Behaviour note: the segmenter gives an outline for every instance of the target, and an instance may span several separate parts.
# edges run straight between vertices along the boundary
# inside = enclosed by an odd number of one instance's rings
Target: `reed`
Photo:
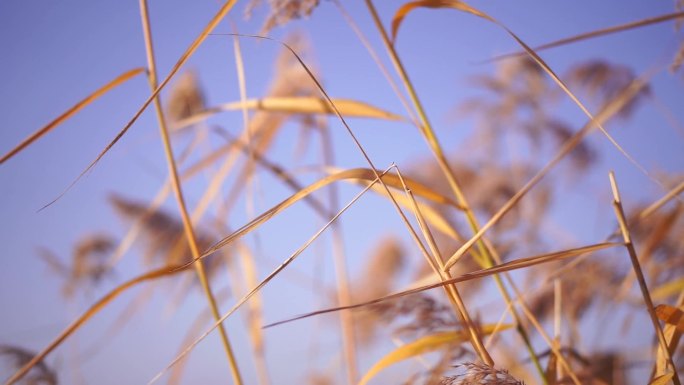
[[[59,284],[58,298],[75,312],[46,337],[0,334],[0,380],[7,384],[76,384],[86,371],[88,381],[196,383],[411,384],[679,385],[684,369],[684,326],[684,219],[682,165],[658,157],[674,145],[657,141],[661,128],[682,142],[679,110],[666,111],[671,95],[680,95],[684,46],[679,40],[647,67],[606,56],[573,60],[553,53],[610,38],[638,47],[635,35],[671,22],[678,38],[684,4],[677,2],[672,12],[601,26],[547,43],[509,26],[507,16],[458,0],[411,0],[390,6],[366,0],[357,5],[315,0],[251,0],[241,9],[258,23],[234,23],[236,0],[226,0],[173,61],[157,53],[168,42],[146,0],[139,0],[141,67],[134,67],[83,92],[85,97],[36,130],[20,130],[25,140],[3,146],[0,167],[13,170],[32,157],[48,156],[33,152],[88,111],[145,75],[148,85],[128,119],[80,174],[36,215],[47,215],[79,195],[86,174],[97,168],[115,147],[146,153],[140,169],[126,169],[132,184],[114,185],[108,178],[94,180],[108,192],[100,213],[88,213],[89,223],[54,230],[54,234],[26,234],[48,278],[41,283],[27,273],[17,293],[38,293]],[[419,16],[429,20],[438,15],[500,32],[519,51],[482,60],[465,51],[457,60],[482,62],[470,72],[430,74],[442,84],[461,78],[459,96],[452,101],[448,118],[469,129],[455,142],[453,129],[435,113],[447,93],[426,86],[424,68],[451,55],[437,48],[433,57],[417,56],[410,48],[431,24],[414,25]],[[326,71],[329,55],[350,64],[373,88],[381,74],[391,99],[375,98],[382,91],[363,89],[344,95],[345,77]],[[310,22],[326,12],[351,28],[339,46],[317,46],[320,36],[307,36]],[[134,326],[155,324],[169,333],[157,347],[163,363],[137,355],[143,341],[128,337]],[[145,137],[132,144],[121,140],[144,121],[152,105],[161,146]],[[213,52],[234,59],[223,64],[234,84],[221,84],[202,60]],[[229,372],[212,368],[217,360],[197,349],[206,339],[220,341]],[[111,355],[134,355],[148,377],[132,379]],[[60,316],[27,301],[31,317],[27,322],[60,320]],[[343,43],[363,46],[369,57],[344,57]],[[253,53],[273,55],[270,74],[260,71]],[[426,45],[453,43],[453,38],[434,31]],[[14,274],[27,266],[10,257],[4,261]],[[173,321],[172,328],[155,311],[162,302]],[[26,172],[25,184],[11,188],[27,192],[36,179]],[[62,224],[85,217],[74,207]],[[159,185],[156,195],[141,194],[155,181]],[[153,146],[164,159],[147,162]],[[233,17],[230,34],[221,29],[226,17]],[[94,338],[95,326],[106,326],[106,335]],[[93,376],[87,365],[111,369]],[[382,138],[372,130],[396,130]],[[646,120],[652,132],[638,131]]]

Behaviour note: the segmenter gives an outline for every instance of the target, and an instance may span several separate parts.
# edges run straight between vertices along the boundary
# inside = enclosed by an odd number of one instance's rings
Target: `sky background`
[[[138,77],[116,88],[0,167],[0,309],[0,344],[13,344],[36,350],[45,346],[71,320],[115,284],[144,271],[136,248],[125,256],[113,277],[101,287],[69,304],[60,295],[61,282],[36,255],[37,247],[46,247],[65,258],[81,235],[101,231],[123,235],[127,225],[110,208],[105,197],[112,192],[149,202],[163,182],[167,172],[154,113],[149,109],[93,170],[55,204],[42,211],[36,211],[60,193],[87,166],[133,115],[150,93],[144,77]],[[126,70],[146,65],[137,1],[111,2],[4,0],[0,4],[0,75],[0,154],[5,152],[94,90]],[[473,129],[474,120],[455,116],[456,106],[474,93],[468,76],[493,72],[494,64],[477,64],[492,56],[518,50],[515,41],[491,23],[452,10],[418,10],[406,17],[396,45],[445,149],[456,151]],[[672,126],[661,111],[669,110],[674,121],[684,122],[684,77],[664,71],[682,40],[672,21],[547,51],[541,55],[556,72],[562,74],[575,62],[599,58],[628,65],[636,74],[658,69],[651,84],[655,101],[646,101],[629,121],[611,125],[615,138],[650,172],[681,173],[684,168],[683,132]],[[79,376],[88,384],[145,383],[174,357],[189,326],[207,303],[196,289],[174,311],[170,311],[172,279],[152,284],[156,294],[116,337],[83,359],[75,358],[103,339],[112,321],[143,288],[121,296],[77,333],[74,342],[61,347],[46,360],[59,369],[63,383],[74,383]],[[302,31],[310,41],[311,51],[305,57],[318,72],[330,96],[357,99],[396,113],[406,113],[369,55],[331,2],[323,1],[310,18],[293,22],[270,35],[282,41],[292,31]],[[498,19],[532,46],[586,31],[674,11],[672,1],[588,1],[556,2],[528,0],[516,2],[473,2],[475,6]],[[588,140],[600,148],[601,157],[589,173],[568,186],[554,214],[579,245],[601,241],[615,225],[611,215],[607,170],[615,170],[628,206],[665,192],[629,163],[597,133]],[[288,324],[265,332],[273,384],[297,383],[311,368],[334,368],[339,345],[333,317]],[[153,1],[149,3],[159,74],[162,79],[220,6],[217,1]],[[420,162],[431,159],[426,144],[412,125],[350,118],[351,127],[377,166],[383,168],[394,162],[402,169],[420,173]],[[345,214],[342,222],[351,275],[361,270],[364,256],[378,238],[388,233],[407,235],[393,208],[382,199],[368,195]],[[239,99],[231,38],[211,35],[183,68],[197,70],[209,106]],[[261,277],[294,251],[323,224],[309,209],[296,207],[260,228]],[[287,273],[264,289],[267,323],[330,304],[311,294],[312,284]],[[242,39],[248,97],[263,96],[274,73],[273,63],[281,47],[273,42]],[[195,349],[185,378],[197,383],[222,383],[228,372],[218,339],[213,334]],[[309,277],[318,271],[331,288],[334,279],[328,243],[311,247],[291,267]],[[297,170],[316,160],[316,149],[293,161],[299,128],[289,123],[279,135],[272,157]],[[339,122],[331,119],[337,167],[366,167],[366,163]],[[242,313],[226,321],[248,384],[255,381]],[[244,3],[240,1],[215,32],[232,32],[231,22],[241,33],[259,33],[267,7],[260,8],[249,21],[243,18]],[[383,48],[362,1],[351,1],[344,4],[388,65]],[[255,211],[262,212],[287,196],[289,191],[263,174]],[[564,100],[560,112],[578,130],[586,120],[579,108]],[[235,134],[242,128],[241,113],[221,114],[219,123]],[[201,195],[207,177],[186,187],[187,202],[193,207]],[[377,7],[387,26],[400,2],[378,1]],[[233,228],[245,224],[249,215],[242,201],[230,221]],[[381,355],[382,349],[363,353],[361,371]],[[343,187],[341,202],[348,201],[358,189]],[[313,181],[315,175],[301,171],[302,181]],[[175,213],[175,202],[169,198],[164,207]],[[224,277],[215,280],[215,288],[225,287]],[[310,347],[310,341],[318,341],[319,354]],[[78,362],[78,376],[73,376],[73,362]]]

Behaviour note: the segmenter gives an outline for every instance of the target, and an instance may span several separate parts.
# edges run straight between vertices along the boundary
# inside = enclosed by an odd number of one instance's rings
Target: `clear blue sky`
[[[60,193],[87,165],[128,120],[150,92],[142,76],[121,86],[0,167],[0,310],[0,341],[39,350],[88,304],[107,291],[101,289],[69,306],[60,298],[59,281],[36,256],[36,247],[45,246],[65,257],[80,235],[100,230],[123,235],[124,223],[113,213],[105,198],[112,191],[140,199],[151,199],[167,174],[153,111],[146,112],[118,145],[60,201],[40,213],[35,211]],[[111,2],[8,0],[0,2],[0,75],[0,153],[5,153],[23,138],[120,73],[146,64],[137,1]],[[468,75],[491,72],[494,66],[474,64],[486,58],[519,49],[506,33],[486,21],[453,11],[419,10],[407,17],[396,45],[446,149],[459,147],[474,121],[452,119],[455,106],[469,95]],[[175,314],[164,313],[170,301],[163,293],[172,284],[163,282],[142,315],[137,316],[95,356],[78,364],[87,384],[144,383],[172,359],[191,322],[206,303],[196,290]],[[274,30],[272,36],[282,39],[292,30],[303,30],[311,41],[313,61],[330,96],[358,99],[397,113],[405,113],[376,66],[332,3],[323,0],[311,18]],[[672,1],[587,1],[557,2],[532,0],[517,2],[478,2],[472,4],[496,17],[532,46],[593,29],[672,12]],[[568,190],[567,203],[557,214],[580,243],[600,241],[613,226],[612,216],[595,214],[594,210],[610,210],[607,170],[616,169],[628,204],[644,197],[657,197],[663,191],[621,157],[604,139],[596,135],[591,139],[601,149],[602,159],[582,182]],[[598,58],[626,64],[638,74],[668,64],[683,36],[669,22],[544,52],[543,57],[561,74],[574,62]],[[650,101],[645,103],[628,124],[613,126],[616,139],[650,171],[683,172],[684,166],[683,139]],[[150,12],[160,75],[165,74],[220,6],[217,1],[169,1],[150,2]],[[267,331],[268,353],[274,383],[296,383],[309,368],[331,366],[329,361],[317,360],[310,362],[309,339],[318,338],[327,358],[340,346],[330,327],[317,331],[318,321],[307,321]],[[379,168],[394,162],[408,170],[419,159],[430,159],[427,146],[411,125],[352,119],[351,126]],[[378,236],[390,232],[406,235],[394,210],[382,200],[370,196],[350,211],[343,222],[351,269],[356,272],[364,262],[360,259]],[[210,105],[239,99],[231,40],[225,36],[210,36],[185,67],[197,69]],[[321,225],[308,209],[296,208],[264,227],[262,276],[309,237]],[[266,288],[266,321],[273,321],[322,306],[302,285],[293,285],[285,279]],[[77,334],[77,348],[62,347],[47,360],[63,370],[62,381],[70,384],[73,352],[94,345],[132,296],[127,293]],[[256,98],[266,91],[279,45],[243,39],[248,95]],[[197,379],[192,383],[222,383],[228,374],[217,337],[212,336],[198,347],[186,378]],[[684,77],[661,71],[653,78],[653,92],[679,122],[684,121]],[[367,166],[338,121],[332,120],[338,167]],[[248,21],[243,20],[241,1],[216,32],[231,32],[231,19],[242,33],[258,33],[264,16],[264,8]],[[249,384],[255,381],[241,317],[228,320]],[[344,4],[384,58],[385,54],[362,1]],[[332,284],[332,264],[329,253],[313,249],[292,266],[311,275],[319,258]],[[290,124],[279,138],[273,157],[289,164],[299,129]],[[128,254],[107,287],[143,271],[136,251]],[[264,194],[256,207],[261,212],[285,197],[289,190],[268,187],[271,179],[263,177]],[[578,129],[586,120],[579,109],[568,103],[562,114]],[[387,26],[399,2],[378,2],[378,8]],[[234,133],[241,128],[240,114],[226,114],[223,124]],[[238,207],[233,227],[246,223],[245,208]],[[188,187],[188,201],[194,206],[202,191]],[[342,201],[350,199],[355,190],[344,190]],[[176,210],[171,199],[165,207]]]

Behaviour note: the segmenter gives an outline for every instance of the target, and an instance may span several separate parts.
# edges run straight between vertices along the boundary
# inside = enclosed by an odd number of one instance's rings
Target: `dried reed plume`
[[[166,107],[166,116],[172,122],[177,122],[194,115],[204,110],[206,106],[205,101],[204,93],[199,83],[197,74],[193,71],[187,71],[180,75],[174,84],[171,90]]]
[[[31,360],[35,355],[35,353],[16,346],[0,345],[0,357],[5,359],[9,367],[0,364],[0,369],[5,369],[5,373],[14,371],[21,367]],[[21,384],[26,385],[58,385],[58,378],[55,372],[41,360],[22,380]]]
[[[390,293],[394,285],[395,279],[402,269],[406,258],[404,249],[396,238],[388,237],[379,241],[367,259],[368,263],[362,276],[356,285],[352,296],[354,302],[361,302],[381,297]],[[383,319],[383,313],[389,312],[392,305],[382,304],[368,311],[354,313],[358,339],[362,342],[367,343],[371,341],[377,328]]]
[[[455,367],[464,369],[465,373],[453,376],[444,377],[441,382],[442,385],[524,385],[524,382],[516,379],[504,369],[498,369],[482,364],[468,362]]]
[[[68,265],[62,262],[57,256],[47,249],[39,249],[39,256],[51,267],[54,272],[63,277],[65,281],[62,292],[64,296],[68,298],[74,295],[78,287],[83,286],[94,286],[100,283],[105,276],[111,272],[111,266],[108,265],[108,259],[115,246],[115,242],[112,237],[104,234],[94,234],[82,238],[74,247],[72,254],[71,263]]]
[[[334,381],[330,378],[330,376],[325,374],[319,373],[313,373],[308,376],[306,384],[311,385],[333,385]]]
[[[679,71],[684,63],[684,40],[679,46],[671,64],[670,65],[670,70],[673,74]]]
[[[502,161],[511,161],[506,158],[501,159],[501,154],[508,154],[506,147],[510,145],[510,138],[513,133],[525,140],[535,149],[540,149],[551,140],[558,144],[565,142],[574,132],[563,120],[555,116],[559,93],[557,88],[531,59],[523,58],[504,62],[498,66],[498,71],[493,75],[480,75],[471,77],[471,83],[487,92],[486,97],[467,98],[458,108],[459,113],[476,117],[478,128],[470,145],[464,146],[464,150],[478,148],[474,154],[469,151],[468,157],[487,155],[482,163],[491,163],[492,156]],[[583,169],[595,158],[593,152],[584,141],[578,145],[570,155],[579,171]]]
[[[613,266],[596,258],[584,261],[571,269],[566,270],[559,278],[564,288],[568,288],[563,294],[564,314],[573,321],[579,320],[593,304],[611,304],[616,297],[618,290],[619,283],[624,275]],[[530,309],[541,320],[552,316],[554,303],[553,285],[545,285],[544,289],[533,296],[530,302]],[[530,274],[537,284],[540,275],[538,271]]]
[[[648,217],[637,220],[637,217],[632,218],[633,225],[631,230],[632,234],[640,248],[640,257],[644,270],[652,284],[659,285],[684,276],[684,266],[681,262],[681,258],[684,253],[684,239],[682,235],[684,231],[684,205],[678,202],[670,206],[654,213]],[[638,208],[646,207],[643,205]]]
[[[152,210],[147,205],[112,193],[108,198],[117,213],[131,223],[140,222],[145,248],[145,260],[148,265],[153,265],[159,260],[165,265],[176,265],[189,262],[192,258],[184,233],[183,225],[180,220],[158,209]],[[206,250],[213,244],[212,237],[205,233],[198,231],[196,235],[200,250]],[[220,263],[220,258],[211,258],[206,265],[210,277]]]
[[[614,64],[601,60],[595,60],[575,65],[569,72],[567,76],[569,84],[574,84],[583,88],[589,96],[595,100],[598,106],[602,106],[619,95],[633,82],[636,77],[634,73],[629,67],[619,64]],[[638,105],[644,98],[650,94],[650,87],[645,87],[621,109],[618,115],[624,118],[628,118],[635,110]]]
[[[313,11],[319,4],[320,0],[268,0],[269,13],[263,26],[260,33],[266,36],[273,28],[284,25],[292,20],[310,16]],[[258,8],[262,4],[262,0],[251,0],[247,5],[245,12],[246,16],[250,17],[254,9]]]
[[[317,89],[307,73],[301,66],[295,57],[288,50],[282,49],[276,59],[274,69],[275,70],[265,97],[311,96],[319,94]],[[270,147],[278,131],[290,116],[289,114],[271,112],[259,110],[250,118],[248,130],[250,134],[252,149],[255,153],[264,154]],[[288,45],[302,57],[306,59],[310,44],[302,34],[291,34],[285,40]]]
[[[595,352],[585,357],[573,348],[561,348],[560,350],[565,357],[569,358],[571,362],[576,363],[577,376],[582,382],[582,384],[593,385],[622,385],[628,383],[626,372],[628,366],[625,361],[625,358],[615,351],[599,352]],[[572,380],[567,377],[562,377],[555,382],[558,384],[571,384]],[[539,356],[545,356],[552,353],[548,351]]]

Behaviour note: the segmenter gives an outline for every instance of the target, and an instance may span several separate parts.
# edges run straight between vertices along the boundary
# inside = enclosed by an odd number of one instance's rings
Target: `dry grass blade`
[[[280,44],[288,50],[294,57],[299,64],[305,71],[311,80],[314,82],[317,89],[327,102],[345,128],[347,132],[374,174],[389,196],[398,213],[406,225],[410,227],[409,223],[398,204],[394,199],[389,189],[382,179],[375,166],[351,128],[338,108],[309,67],[305,64],[303,60],[291,46],[283,42],[263,36],[235,34],[220,34],[226,36],[233,36],[244,37],[272,41]]]
[[[633,70],[627,66],[611,62],[604,60],[597,59],[585,61],[572,66],[566,74],[567,82],[583,92],[590,101],[595,101],[598,105],[602,105],[616,96],[634,80],[635,76]],[[617,115],[625,119],[631,116],[640,102],[651,95],[651,89],[647,86],[642,89]]]
[[[408,227],[412,238],[437,277],[442,281],[451,277],[449,272],[443,272],[443,259],[436,244],[435,240],[428,226],[417,202],[412,192],[408,187],[397,166],[397,174],[404,190],[410,208],[414,213],[424,238],[428,242],[429,251],[419,237],[416,231],[411,227]],[[473,347],[482,361],[493,365],[493,361],[486,349],[469,315],[466,307],[455,285],[444,287],[448,298],[454,308],[455,313],[460,317],[470,334],[470,341]]]
[[[333,0],[333,2],[338,9],[345,20],[352,29],[368,52],[371,56],[373,60],[378,66],[381,72],[402,104],[409,116],[411,122],[418,127],[417,119],[413,110],[412,110],[406,97],[400,90],[398,84],[390,74],[387,68],[361,29],[338,0]]]
[[[428,0],[432,7],[444,7],[456,9],[482,18],[495,24],[506,31],[525,51],[554,81],[565,94],[569,97],[603,134],[621,154],[646,176],[662,187],[661,183],[650,175],[647,170],[626,151],[621,146],[607,131],[603,126],[601,122],[594,117],[584,105],[539,55],[506,26],[497,20],[458,0],[444,1]]]
[[[266,157],[265,155],[255,151],[251,151],[249,145],[243,141],[234,137],[227,130],[220,130],[219,134],[223,136],[229,141],[231,145],[236,146],[247,155],[255,160],[255,162],[269,171],[295,192],[303,189],[304,186],[299,183],[285,168],[275,163]],[[305,199],[310,206],[320,215],[325,218],[329,217],[331,215],[321,202],[312,196],[307,196]]]
[[[371,170],[384,189],[407,228],[413,233],[413,230],[410,223],[401,209],[401,208],[391,193],[389,188],[385,183],[368,155],[341,113],[321,84],[301,58],[287,43],[278,42],[289,50],[309,76],[338,118],[344,126],[347,132],[355,144],[370,167]],[[223,34],[227,36],[241,36],[274,41],[273,39],[259,36],[232,34]],[[426,129],[425,132],[430,139],[436,144],[436,139],[430,130]],[[438,158],[442,161],[441,164],[447,164],[443,156]],[[455,182],[451,173],[446,174],[452,176],[451,180],[455,187]],[[457,197],[460,191],[456,185]],[[421,109],[421,116],[425,116]],[[440,148],[437,144],[435,148]],[[370,5],[369,0],[366,2]]]
[[[469,6],[462,2],[450,2],[448,7],[463,11],[485,19],[495,24],[501,28],[515,40],[529,55],[554,81],[570,98],[591,120],[588,130],[593,126],[597,126],[601,131],[618,150],[632,163],[641,171],[650,178],[653,179],[643,166],[642,166],[627,153],[607,132],[603,127],[600,120],[593,116],[587,109],[547,64],[544,60],[540,57],[531,49],[514,33],[503,24],[487,15]],[[468,211],[466,213],[471,226],[476,234],[451,257],[445,267],[447,270],[467,251],[476,243],[483,254],[486,256],[490,254],[480,241],[485,232],[502,216],[515,205],[520,198],[527,193],[526,189],[533,187],[540,179],[536,179],[547,172],[543,170],[522,188],[521,194],[516,194],[484,227],[479,228],[473,215]],[[643,88],[643,84],[636,86],[639,81],[635,81],[622,92],[620,96]],[[450,181],[453,189],[459,199],[459,203],[465,203],[460,197],[460,190],[455,182]],[[573,136],[566,144],[570,144],[569,149],[575,147],[579,142],[572,143],[575,139],[579,139],[586,133],[582,133],[577,137]],[[380,23],[375,11],[371,4],[370,0],[365,1],[373,13],[376,24]],[[438,147],[433,149],[439,160],[441,151]],[[536,362],[536,366],[540,372],[542,379],[544,379],[543,372],[540,365]],[[558,162],[563,156],[554,158],[553,163]],[[420,105],[415,103],[421,112],[421,116],[424,116],[424,112],[420,109]],[[426,123],[425,133],[431,132]],[[528,348],[533,355],[531,345],[527,344]],[[497,285],[502,286],[497,276]],[[449,173],[446,171],[445,175],[449,180]],[[441,166],[447,171],[448,171],[448,166]],[[577,379],[573,377],[573,382],[578,383]],[[631,100],[635,95],[631,95],[628,99]],[[527,338],[523,337],[524,342],[528,342]],[[503,295],[508,296],[502,288]],[[392,46],[388,48],[393,53]],[[415,101],[415,92],[412,92]],[[423,122],[428,122],[424,118]],[[494,218],[499,214],[499,218]],[[563,149],[567,148],[565,145]]]
[[[198,258],[201,259],[206,257],[228,244],[238,239],[247,234],[263,223],[269,220],[293,204],[303,199],[318,190],[337,181],[348,179],[366,179],[369,169],[361,168],[342,171],[323,178],[305,187],[258,216],[254,219],[223,239],[207,250]],[[385,185],[401,189],[400,185],[395,185],[391,184],[392,178],[390,177],[390,182]],[[382,180],[388,177],[388,174],[382,173]],[[370,188],[375,184],[372,183],[365,188]],[[188,262],[188,264],[192,264],[195,260]],[[371,174],[374,171],[370,170]]]
[[[663,22],[677,19],[684,18],[684,12],[677,12],[649,18],[618,25],[587,32],[540,45],[532,48],[535,52],[581,41],[610,34]],[[501,55],[485,61],[485,63],[493,61],[526,55],[526,51],[521,51],[513,53]]]
[[[422,243],[418,242],[422,252],[436,275],[442,280],[448,279],[452,277],[450,272],[444,272],[443,257],[437,245],[433,235],[415,199],[412,191],[408,187],[397,167],[397,173],[401,181],[405,191],[412,204],[411,210],[413,210],[424,238],[427,242],[430,252],[426,250]],[[462,298],[456,285],[452,285],[444,288],[447,295],[455,311],[459,316],[468,330],[470,335],[470,342],[481,360],[488,365],[494,366],[494,361],[484,345],[482,338],[474,323]]]
[[[680,342],[683,332],[678,329],[677,325],[670,324],[665,321],[664,332],[665,338],[668,346],[668,350],[666,353],[660,346],[657,350],[655,364],[653,369],[654,377],[657,377],[669,373],[667,369],[668,367],[668,361],[667,357],[674,354]],[[684,309],[684,291],[681,291],[676,304],[681,308],[677,310]],[[669,317],[661,317],[662,309],[659,313],[659,306],[655,309],[657,314],[661,319]]]
[[[58,200],[70,189],[103,158],[106,153],[122,138],[147,108],[157,97],[163,88],[168,84],[171,79],[195,52],[197,49],[217,26],[233,7],[237,0],[228,0],[219,10],[205,27],[200,34],[185,51],[172,68],[170,72],[146,100],[140,108],[129,121],[105,147],[91,163],[53,200],[45,205],[41,210],[53,204]]]
[[[181,341],[180,348],[192,342],[195,337],[194,336],[200,333],[206,325],[210,324],[212,320],[211,312],[209,308],[205,308],[200,313],[196,315],[194,320],[190,326],[188,327],[185,335]],[[185,362],[179,363],[169,375],[167,385],[181,385],[183,373],[188,360],[183,361]],[[227,287],[216,295],[220,302],[223,302],[231,293],[228,287]]]
[[[454,344],[462,343],[469,340],[469,332],[462,330],[456,330],[428,335],[399,347],[384,356],[372,366],[358,383],[360,385],[365,385],[380,372],[384,369],[390,366],[410,358],[444,348]],[[478,332],[482,335],[492,334],[495,330],[504,330],[510,328],[510,324],[502,327],[496,327],[499,325],[483,325]]]
[[[401,177],[396,173],[388,172],[382,178],[386,185],[398,189],[408,188],[416,195],[438,204],[448,205],[462,211],[465,209],[462,206],[455,202],[450,198],[443,195],[429,186],[411,178],[403,175]],[[363,181],[364,185],[373,180],[375,175],[372,170],[359,168],[359,173],[357,178],[359,181]],[[342,171],[340,169],[327,167],[328,173],[338,172]],[[350,181],[354,181],[353,179],[349,179]]]
[[[131,246],[144,226],[146,220],[152,218],[159,209],[171,190],[171,185],[168,180],[160,189],[155,197],[144,212],[140,215],[137,218],[112,254],[109,264],[112,266],[117,263]],[[181,178],[184,180],[194,177],[201,171],[207,168],[227,152],[236,147],[242,145],[233,141],[232,142],[220,147],[194,164],[190,166],[181,174]]]
[[[258,384],[263,385],[268,385],[270,381],[265,352],[264,334],[259,330],[263,322],[263,309],[261,296],[257,294],[249,304],[246,314],[249,336],[251,341],[255,367],[257,372]],[[256,161],[257,155],[254,150],[253,133],[250,125],[248,109],[244,106],[247,95],[246,77],[242,52],[239,38],[235,37],[233,41],[233,46],[240,98],[243,105],[241,109],[244,134],[247,136],[247,146],[246,151],[251,165]],[[244,288],[240,287],[240,280],[237,276],[237,266],[232,265],[231,271],[234,275],[232,279],[235,292],[240,293],[258,284],[258,275],[255,263],[255,257],[246,245],[238,244],[245,279]],[[248,194],[248,209],[250,216],[253,216],[253,194]],[[256,186],[255,176],[248,176],[245,181],[250,188]],[[260,163],[271,165],[262,158]],[[237,33],[237,27],[233,23],[232,27]],[[282,179],[289,181],[287,174]],[[206,194],[211,193],[207,190]]]
[[[335,274],[337,305],[347,305],[352,303],[352,289],[350,284],[349,271],[347,260],[347,253],[345,248],[343,230],[341,226],[335,225],[332,229],[331,234],[333,266]],[[352,312],[340,312],[339,317],[342,341],[342,352],[344,359],[343,364],[345,368],[348,384],[355,384],[358,380],[358,334],[355,326]],[[321,161],[325,167],[329,167],[335,163],[335,149],[329,127],[322,125],[318,127],[320,133]],[[338,211],[340,205],[339,194],[339,188],[335,185],[328,189],[329,210],[334,213]]]
[[[263,325],[263,301],[260,295],[256,294],[248,305],[248,311],[246,316],[249,327],[249,333],[255,355],[254,360],[260,385],[268,385],[270,382],[268,372],[269,374],[265,352],[265,337],[260,325]],[[245,280],[245,284],[244,291],[246,292],[249,287],[255,287],[258,283],[258,273],[255,261],[256,258],[246,246],[240,244],[240,253],[242,264],[242,274]]]
[[[216,114],[227,111],[239,111],[244,109],[295,114],[317,114],[334,115],[335,113],[325,99],[311,96],[292,96],[290,97],[267,97],[227,103],[206,109],[179,121],[174,124],[174,129],[184,128],[205,120]],[[395,114],[356,100],[339,98],[332,98],[340,113],[347,117],[372,118],[396,121],[406,121],[405,117]]]
[[[405,215],[391,193],[389,188],[382,179],[375,166],[367,153],[354,133],[342,114],[309,67],[305,64],[303,60],[291,46],[285,43],[267,37],[254,35],[230,34],[220,34],[226,36],[248,37],[251,38],[271,41],[279,43],[289,51],[313,82],[320,93],[325,99],[339,120],[344,126],[347,132],[369,166],[389,197],[405,225],[410,229],[411,227]]]
[[[148,385],[155,382],[167,371],[186,356],[189,352],[193,350],[195,346],[205,338],[224,321],[266,285],[278,274],[290,264],[307,248],[327,229],[348,209],[370,189],[370,185],[360,192],[322,227],[298,249],[293,253],[275,269],[261,281],[258,285],[254,287],[245,295],[227,312],[208,330],[199,337],[191,344],[186,347],[181,354],[176,357],[171,363],[148,382]],[[380,182],[379,178],[374,182]]]
[[[682,278],[675,279],[665,283],[657,287],[651,291],[651,297],[656,300],[664,299],[672,295],[684,292],[684,277],[680,277]]]
[[[557,356],[555,352],[551,351],[549,357],[545,374],[546,376],[546,380],[549,385],[555,385],[559,382],[557,380],[558,374],[558,365],[559,367]]]
[[[680,381],[677,372],[677,368],[668,349],[668,345],[657,317],[655,309],[634,246],[631,237],[618,188],[613,171],[609,175],[613,198],[613,206],[624,242],[628,252],[642,295],[655,330],[660,347],[665,352],[667,352],[667,361],[672,370],[674,375],[672,380],[675,385],[679,385]]]
[[[476,15],[494,21],[489,16],[474,9],[463,2],[458,0],[419,0],[406,3],[400,7],[394,15],[392,21],[392,28],[391,32],[393,41],[396,41],[397,32],[401,24],[408,13],[417,8],[423,7],[432,8],[452,8],[472,13]]]
[[[176,267],[166,267],[149,272],[132,279],[118,286],[92,305],[80,316],[75,320],[65,329],[46,347],[32,358],[7,380],[6,384],[10,385],[15,383],[22,378],[34,367],[39,364],[42,360],[65,340],[96,314],[117,297],[129,289],[141,283],[171,275],[184,271],[183,267],[178,266]]]
[[[651,381],[650,380],[649,385],[665,385],[669,383],[673,378],[674,377],[674,373],[669,373],[661,375],[655,378]]]
[[[77,113],[85,107],[112,89],[138,75],[145,72],[145,68],[136,68],[123,73],[76,104],[49,123],[32,134],[11,150],[0,158],[0,164],[11,158],[26,147]]]
[[[201,252],[193,224],[187,209],[169,134],[160,99],[158,93],[153,99],[171,183],[183,223],[184,234],[194,260],[198,260]],[[147,4],[147,0],[140,0],[140,9],[149,73],[149,83],[153,93],[158,89],[156,64],[152,40],[151,29]],[[199,280],[215,320],[220,317],[220,312],[208,280],[206,271],[202,261],[198,261],[194,265]],[[219,327],[219,335],[228,360],[233,381],[237,385],[242,385],[241,375],[226,331],[222,323]]]
[[[671,200],[677,197],[684,189],[684,181],[683,181],[672,189],[664,196],[660,199],[652,204],[641,212],[640,211],[639,218],[642,219],[650,215],[656,211],[661,207]]]
[[[566,141],[553,158],[518,191],[514,196],[509,199],[471,239],[459,248],[445,265],[448,269],[466,252],[495,224],[523,198],[542,178],[577,146],[597,123],[607,121],[624,107],[646,84],[646,79],[642,78],[636,78],[619,96],[607,103],[601,111],[579,131]]]
[[[420,120],[419,130],[428,143],[438,164],[458,202],[465,208],[465,216],[472,231],[476,233],[479,231],[479,223],[467,201],[453,171],[450,167],[440,144],[423,106],[403,64],[396,51],[371,0],[365,0],[366,5],[379,32],[386,49],[399,76],[404,84]],[[488,267],[494,264],[490,250],[485,246],[485,242],[478,242],[478,251],[483,263],[482,267]],[[543,372],[523,327],[516,328],[532,356],[536,366],[543,379]],[[497,287],[508,304],[510,296],[498,276],[494,276]],[[460,3],[455,7],[460,10],[466,4]],[[518,318],[517,313],[513,310],[514,318]]]
[[[348,309],[353,309],[365,307],[387,301],[445,286],[482,278],[509,271],[516,270],[551,262],[579,256],[596,251],[623,245],[622,243],[616,243],[606,242],[583,247],[525,258],[518,259],[489,268],[480,270],[465,274],[437,283],[426,285],[396,293],[372,300],[359,303],[345,307],[336,307],[309,313],[281,321],[265,325],[264,328],[268,328],[290,322],[310,317]]]
[[[658,318],[667,324],[674,325],[680,332],[684,332],[684,311],[675,307],[668,305],[662,304],[655,307],[655,312]]]
[[[416,202],[426,221],[430,223],[437,230],[451,239],[461,242],[465,242],[465,239],[453,226],[442,211],[428,204]],[[413,203],[410,198],[405,195],[397,195],[392,198],[401,206],[409,209],[413,209]],[[391,199],[383,188],[376,186],[372,189],[377,193],[389,199]]]

